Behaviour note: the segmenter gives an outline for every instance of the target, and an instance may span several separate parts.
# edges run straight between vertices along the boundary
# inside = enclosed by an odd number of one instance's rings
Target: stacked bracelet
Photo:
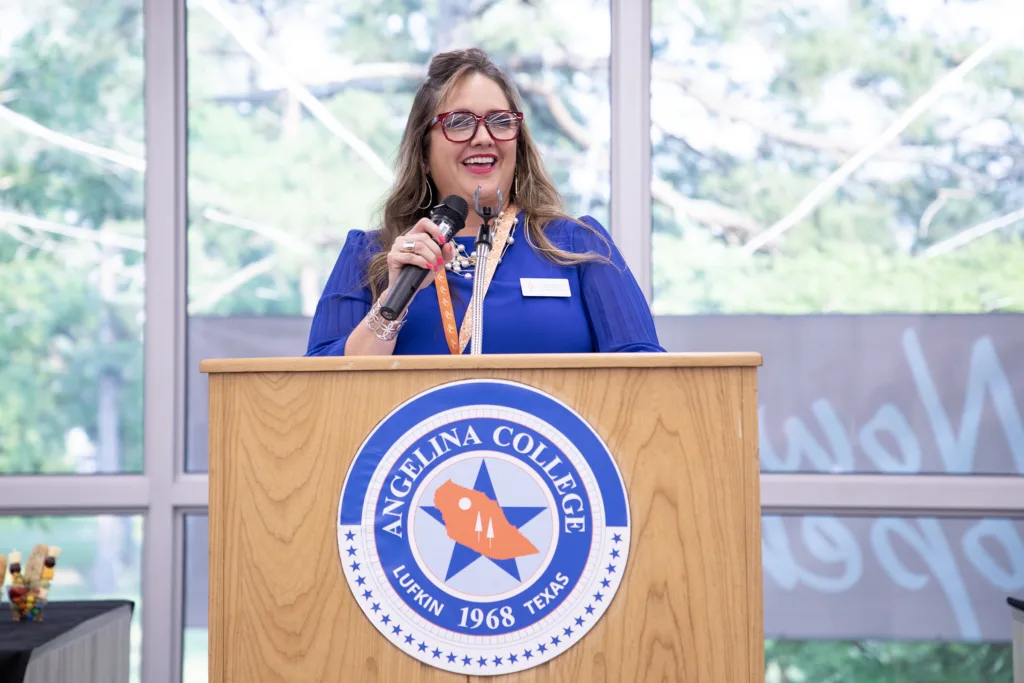
[[[385,341],[391,341],[395,339],[398,333],[405,323],[407,316],[407,310],[403,312],[399,319],[394,321],[387,321],[380,314],[380,302],[375,302],[365,320],[366,324],[378,339]]]

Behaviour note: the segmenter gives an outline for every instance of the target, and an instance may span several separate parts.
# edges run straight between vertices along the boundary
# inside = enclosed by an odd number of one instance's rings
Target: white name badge
[[[564,279],[532,278],[521,278],[521,286],[523,296],[530,297],[570,297],[571,293],[568,280]]]

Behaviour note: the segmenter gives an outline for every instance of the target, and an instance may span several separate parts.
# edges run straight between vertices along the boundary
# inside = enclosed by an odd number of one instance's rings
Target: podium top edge
[[[407,371],[416,370],[480,370],[503,369],[676,368],[753,367],[762,365],[762,354],[753,352],[733,353],[630,353],[608,354],[545,354],[430,356],[297,357],[263,358],[206,359],[200,362],[200,372],[208,374],[274,372]]]

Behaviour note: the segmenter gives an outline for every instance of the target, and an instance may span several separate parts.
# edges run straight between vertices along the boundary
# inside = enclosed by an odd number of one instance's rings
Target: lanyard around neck
[[[445,270],[442,266],[435,275],[435,284],[442,323],[450,353],[456,355],[463,353],[470,340],[472,329],[472,296],[466,310],[466,314],[457,335],[456,320]],[[473,277],[484,277],[484,293],[488,289],[510,233],[511,227],[517,216],[517,210],[509,206],[496,220],[492,238],[493,245],[483,268],[478,263]]]

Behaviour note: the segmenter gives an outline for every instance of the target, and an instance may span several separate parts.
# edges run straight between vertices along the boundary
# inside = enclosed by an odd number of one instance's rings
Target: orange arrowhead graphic
[[[538,549],[514,526],[508,522],[499,505],[482,493],[456,484],[449,479],[434,492],[434,506],[441,511],[448,537],[457,542],[491,559],[503,560],[539,553]]]

